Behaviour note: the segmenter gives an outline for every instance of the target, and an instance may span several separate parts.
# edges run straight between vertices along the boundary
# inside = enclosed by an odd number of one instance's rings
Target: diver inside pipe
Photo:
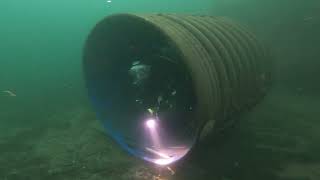
[[[90,62],[85,61],[85,69],[87,84],[89,90],[89,94],[108,133],[112,136],[126,149],[130,152],[146,160],[157,164],[164,165],[169,164],[183,157],[190,149],[195,141],[195,130],[190,123],[194,117],[194,110],[196,107],[196,99],[193,91],[192,80],[187,68],[182,64],[178,52],[171,44],[167,37],[150,25],[140,21],[129,21],[125,18],[113,22],[111,18],[107,27],[102,25],[97,27],[88,39],[85,55]],[[118,35],[126,33],[125,37]]]
[[[96,25],[88,37],[84,51],[84,68],[86,83],[90,97],[99,118],[102,122],[107,133],[127,151],[140,158],[158,165],[167,165],[177,161],[186,155],[198,140],[202,140],[207,135],[229,126],[234,122],[229,120],[230,116],[251,107],[263,98],[269,83],[270,65],[267,60],[268,56],[264,49],[252,34],[240,26],[224,18],[201,16],[166,15],[162,14],[149,15],[119,14],[107,17]]]

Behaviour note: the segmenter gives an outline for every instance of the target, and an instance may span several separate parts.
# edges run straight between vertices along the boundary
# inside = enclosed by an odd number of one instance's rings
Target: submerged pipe
[[[106,130],[124,149],[137,156],[151,162],[162,165],[170,164],[180,159],[187,154],[194,144],[219,128],[223,128],[231,117],[253,106],[262,99],[271,83],[271,64],[269,55],[253,34],[243,27],[226,18],[219,17],[163,14],[146,15],[124,14],[115,14],[107,17],[98,23],[89,35],[84,48],[83,64],[86,83],[90,98],[100,119]]]

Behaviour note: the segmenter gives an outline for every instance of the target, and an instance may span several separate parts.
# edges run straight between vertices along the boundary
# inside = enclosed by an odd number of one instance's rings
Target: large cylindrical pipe
[[[190,150],[198,139],[215,130],[216,127],[223,127],[227,119],[260,101],[270,85],[271,79],[271,65],[269,55],[253,35],[243,27],[225,18],[206,16],[159,14],[151,15],[118,14],[107,17],[97,24],[88,37],[85,45],[83,63],[86,82],[91,100],[99,117],[107,131],[119,144],[128,151],[148,161],[163,165],[172,163],[181,158]]]

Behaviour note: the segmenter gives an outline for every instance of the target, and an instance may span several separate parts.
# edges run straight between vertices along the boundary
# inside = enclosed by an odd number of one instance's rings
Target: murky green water
[[[104,135],[102,128],[96,119],[94,111],[88,100],[82,72],[82,52],[85,41],[90,31],[97,22],[106,16],[115,13],[170,13],[225,16],[245,25],[270,48],[275,60],[274,85],[264,100],[251,111],[238,118],[239,122],[226,133],[197,149],[194,154],[173,167],[176,173],[165,178],[174,179],[252,180],[260,179],[303,180],[320,180],[319,130],[320,124],[320,60],[320,0],[271,0],[267,1],[249,0],[158,0],[114,0],[110,2],[103,0],[54,0],[34,0],[24,1],[0,0],[0,180],[71,179],[152,179],[157,173],[152,166],[126,154],[109,138]]]

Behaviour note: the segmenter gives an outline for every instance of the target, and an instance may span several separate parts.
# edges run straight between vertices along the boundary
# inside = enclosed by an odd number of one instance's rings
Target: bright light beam
[[[146,150],[161,157],[166,159],[170,159],[170,156],[167,155],[158,151],[152,149],[147,147]]]
[[[147,129],[150,134],[150,137],[152,142],[156,149],[159,149],[161,147],[159,133],[158,135],[157,127],[158,125],[155,119],[151,118],[152,119],[149,119],[145,121],[145,125]]]
[[[150,119],[146,121],[146,126],[150,129],[155,129],[156,125],[156,121],[154,119]]]

